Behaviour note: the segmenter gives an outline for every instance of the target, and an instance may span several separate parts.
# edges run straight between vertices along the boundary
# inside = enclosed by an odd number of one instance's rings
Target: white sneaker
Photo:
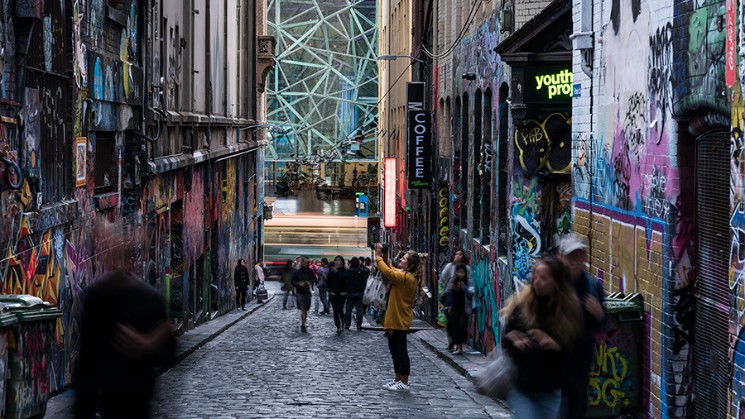
[[[397,382],[388,388],[388,389],[392,391],[397,391],[401,392],[410,391],[410,385],[402,383],[403,382]]]
[[[392,380],[382,386],[383,388],[387,390],[391,390],[392,386],[393,386],[397,383],[399,383],[400,382],[396,380]]]

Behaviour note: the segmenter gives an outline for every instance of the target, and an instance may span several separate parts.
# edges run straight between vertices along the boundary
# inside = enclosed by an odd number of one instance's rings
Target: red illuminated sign
[[[386,158],[384,164],[384,214],[384,226],[387,228],[392,228],[396,227],[396,158]]]
[[[729,88],[733,87],[737,79],[737,55],[736,55],[737,39],[736,16],[737,0],[727,0],[726,5],[726,32],[725,55],[725,78],[726,86]]]

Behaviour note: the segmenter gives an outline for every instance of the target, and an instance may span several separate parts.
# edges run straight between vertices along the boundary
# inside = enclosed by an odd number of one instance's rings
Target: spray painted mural
[[[638,292],[644,297],[645,316],[643,377],[645,413],[652,417],[677,416],[691,407],[693,345],[697,246],[696,241],[695,138],[687,135],[722,123],[724,68],[724,31],[719,30],[724,14],[724,1],[645,2],[637,0],[627,2],[612,0],[599,2],[608,12],[606,24],[601,26],[600,66],[595,80],[600,93],[593,98],[597,103],[597,124],[591,132],[574,129],[572,145],[572,172],[574,191],[574,231],[592,238],[592,269],[609,291]],[[686,119],[703,115],[682,129],[674,119]],[[646,57],[646,66],[629,66],[640,57]]]
[[[449,231],[449,236],[442,235],[443,241],[448,243],[451,250],[462,246],[470,258],[475,289],[475,304],[479,305],[469,328],[469,337],[472,347],[483,352],[491,351],[499,340],[499,311],[502,304],[496,264],[496,246],[483,246],[475,241],[468,241],[460,228],[464,221],[460,217],[471,211],[461,212],[461,207],[469,204],[463,201],[464,192],[469,196],[474,192],[461,190],[463,175],[472,180],[476,170],[475,165],[466,165],[457,152],[463,144],[455,144],[456,152],[453,158],[453,172],[450,198],[453,230]],[[485,109],[498,109],[498,97],[499,86],[505,78],[503,66],[498,56],[493,49],[500,39],[500,24],[497,13],[486,17],[474,30],[465,36],[453,59],[452,74],[436,73],[442,77],[450,77],[458,82],[454,88],[461,92],[467,92],[471,98],[476,97],[476,89],[485,93],[484,97],[492,100],[491,104],[483,104]],[[496,160],[494,144],[484,143],[479,150],[471,150],[467,154],[480,161],[488,163]],[[474,116],[478,111],[472,108],[475,101],[470,101],[469,121],[463,121],[459,118],[454,118],[459,124],[467,123],[473,136]],[[469,82],[462,79],[461,74],[470,72],[476,74],[476,82]],[[495,125],[478,130],[494,139]],[[493,178],[490,168],[483,170],[481,175],[487,177],[490,182]],[[482,117],[483,121],[496,121],[496,114]],[[462,133],[463,129],[462,125],[452,127],[455,132]],[[454,112],[459,112],[460,101],[456,100]],[[493,234],[497,227],[491,224],[489,233]],[[473,149],[473,138],[469,138],[468,147]],[[448,260],[441,256],[441,262]],[[484,132],[487,128],[490,132]]]

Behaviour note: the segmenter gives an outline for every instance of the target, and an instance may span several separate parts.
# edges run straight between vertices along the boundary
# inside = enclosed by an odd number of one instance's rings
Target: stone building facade
[[[111,269],[106,247],[93,236],[92,225],[101,218],[124,224],[141,239],[137,274],[161,291],[167,301],[170,318],[177,331],[185,331],[233,308],[232,268],[240,257],[252,263],[259,257],[263,202],[263,144],[261,133],[251,128],[259,119],[262,82],[272,63],[273,41],[257,32],[259,4],[253,0],[174,2],[159,0],[65,0],[57,1],[4,1],[0,7],[0,147],[6,147],[24,175],[20,190],[12,190],[12,181],[0,184],[0,202],[3,221],[0,225],[0,277],[3,294],[30,293],[64,310],[58,325],[51,364],[54,372],[53,389],[70,384],[78,348],[80,311],[85,287]]]

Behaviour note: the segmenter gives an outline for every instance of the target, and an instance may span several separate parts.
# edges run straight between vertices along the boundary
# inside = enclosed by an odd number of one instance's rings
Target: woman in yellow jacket
[[[423,283],[423,264],[422,259],[416,251],[407,251],[399,263],[400,269],[390,267],[382,257],[382,244],[377,244],[375,248],[376,252],[376,264],[383,277],[390,282],[390,289],[387,306],[383,321],[383,327],[388,338],[388,343],[394,366],[395,378],[382,387],[392,391],[410,391],[408,380],[410,373],[410,361],[407,348],[407,335],[413,320],[413,310],[417,293],[421,291]]]

